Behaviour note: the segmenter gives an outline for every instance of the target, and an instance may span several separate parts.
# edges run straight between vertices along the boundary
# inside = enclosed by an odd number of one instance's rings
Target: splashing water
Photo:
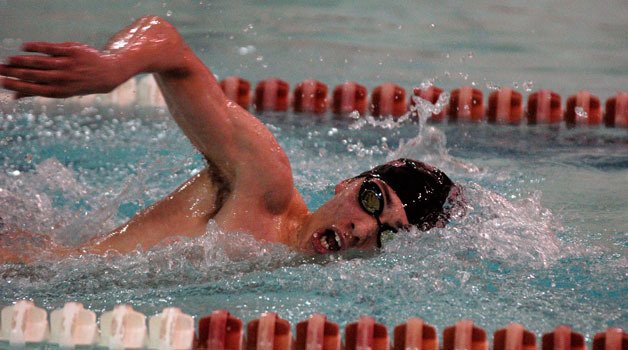
[[[18,298],[33,298],[45,307],[57,307],[70,300],[80,301],[99,313],[118,303],[129,303],[148,315],[173,304],[198,317],[218,308],[225,308],[248,321],[263,311],[274,311],[294,323],[317,311],[342,324],[368,313],[391,327],[411,316],[419,316],[440,327],[452,324],[459,318],[471,318],[491,331],[515,319],[535,331],[544,331],[566,320],[583,332],[595,332],[608,323],[625,323],[625,314],[615,306],[622,297],[618,289],[602,287],[621,283],[622,275],[604,273],[607,268],[625,272],[626,262],[620,255],[600,255],[601,248],[583,248],[581,244],[560,239],[578,231],[563,226],[555,214],[544,207],[541,192],[509,189],[509,184],[520,186],[520,172],[501,166],[498,160],[482,161],[448,149],[446,133],[426,121],[448,103],[446,93],[434,106],[418,98],[414,112],[419,116],[416,124],[410,114],[398,120],[372,118],[321,121],[293,116],[268,116],[264,119],[291,158],[297,186],[312,209],[328,198],[336,182],[379,163],[399,157],[411,157],[437,165],[464,187],[465,204],[447,227],[424,232],[413,230],[398,233],[380,252],[350,252],[327,256],[304,256],[281,245],[258,242],[245,233],[223,232],[210,220],[205,235],[193,239],[179,238],[148,251],[136,251],[127,255],[86,256],[54,262],[43,260],[27,265],[0,265],[0,304],[7,304]],[[35,232],[49,232],[56,240],[75,244],[107,232],[148,203],[153,202],[204,166],[171,120],[157,117],[149,121],[144,111],[140,116],[120,116],[95,110],[83,115],[65,115],[63,124],[50,117],[30,117],[28,113],[14,114],[10,123],[6,115],[0,115],[3,137],[38,133],[27,148],[24,142],[14,141],[15,156],[3,155],[7,169],[20,170],[20,175],[0,174],[0,212],[4,225],[0,234],[5,240],[8,226]],[[71,133],[76,122],[90,127],[59,146],[57,153],[44,151],[57,144],[57,133]],[[107,150],[95,152],[82,148],[88,139],[93,148]],[[80,150],[70,159],[64,154],[75,147]],[[34,155],[30,164],[25,161],[24,152]],[[497,179],[495,172],[507,173]],[[459,136],[454,143],[465,141]]]

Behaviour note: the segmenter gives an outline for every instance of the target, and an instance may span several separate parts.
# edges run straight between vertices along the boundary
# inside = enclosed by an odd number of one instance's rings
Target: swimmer
[[[114,250],[124,253],[140,247],[147,250],[170,237],[179,236],[196,237],[204,234],[209,220],[214,220],[224,232],[248,232],[260,241],[279,242],[304,252],[326,254],[354,248],[371,249],[381,246],[383,237],[390,232],[415,226],[422,230],[445,226],[449,216],[447,208],[455,199],[460,190],[443,172],[426,164],[408,159],[399,159],[374,168],[335,186],[335,195],[315,212],[310,212],[295,186],[289,160],[269,130],[254,116],[226,98],[212,73],[193,52],[173,26],[160,17],[143,17],[114,35],[102,51],[81,43],[69,42],[62,43],[30,42],[23,45],[23,50],[32,53],[10,57],[0,67],[0,86],[13,91],[16,99],[32,96],[59,98],[108,92],[137,74],[144,73],[154,74],[173,118],[194,146],[207,160],[208,166],[160,201],[142,211],[126,223],[104,237],[99,237],[76,249],[50,244],[58,256],[98,253]],[[11,255],[0,248],[0,261]]]

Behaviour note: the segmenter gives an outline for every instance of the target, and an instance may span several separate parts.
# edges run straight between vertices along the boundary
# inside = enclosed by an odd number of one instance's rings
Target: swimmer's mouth
[[[316,252],[321,254],[325,254],[335,252],[342,250],[345,245],[344,244],[342,236],[340,233],[333,229],[325,229],[324,231],[320,231],[315,233],[312,238],[312,244]]]

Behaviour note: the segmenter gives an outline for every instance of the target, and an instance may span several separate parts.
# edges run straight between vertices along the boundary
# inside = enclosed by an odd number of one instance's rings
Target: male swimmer
[[[113,36],[102,51],[83,44],[71,42],[62,43],[32,42],[24,44],[23,50],[32,53],[11,57],[0,68],[0,85],[6,89],[14,91],[16,99],[31,96],[62,98],[78,95],[108,92],[135,75],[142,73],[153,73],[174,119],[192,143],[206,158],[208,165],[206,169],[188,180],[168,196],[146,209],[105,237],[96,239],[79,248],[53,247],[58,255],[105,252],[112,249],[124,253],[135,249],[139,245],[146,250],[170,236],[198,236],[204,234],[208,221],[213,218],[223,231],[249,232],[258,240],[282,243],[302,251],[323,254],[354,248],[370,249],[381,246],[382,234],[415,225],[422,230],[444,226],[448,219],[448,203],[458,194],[458,187],[441,171],[421,162],[405,159],[389,162],[336,185],[335,195],[315,212],[310,212],[295,187],[289,160],[269,130],[255,117],[234,103],[229,103],[212,73],[192,51],[172,25],[157,16],[142,17]]]

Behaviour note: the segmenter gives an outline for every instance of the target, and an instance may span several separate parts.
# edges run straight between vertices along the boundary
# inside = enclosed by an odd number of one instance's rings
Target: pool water
[[[421,126],[414,122],[286,114],[259,115],[281,143],[292,162],[296,184],[312,210],[329,198],[336,183],[384,161],[404,156],[432,163],[463,185],[468,205],[445,229],[397,234],[380,252],[356,252],[320,257],[303,256],[282,246],[257,243],[245,234],[222,234],[211,221],[203,237],[124,256],[92,256],[55,262],[0,266],[0,306],[26,297],[51,310],[75,299],[98,313],[127,302],[148,315],[170,305],[199,317],[221,307],[247,321],[270,309],[294,324],[319,311],[342,326],[366,314],[391,327],[412,316],[420,316],[440,330],[462,318],[470,318],[490,332],[515,320],[538,334],[564,323],[589,336],[610,326],[627,327],[626,284],[628,232],[628,135],[624,129],[442,124]],[[274,1],[263,6],[243,1],[186,4],[129,2],[103,5],[88,2],[66,7],[68,2],[0,2],[0,9],[11,15],[0,25],[3,57],[14,53],[20,40],[83,40],[100,46],[113,31],[140,15],[153,12],[172,20],[217,75],[239,74],[252,81],[275,75],[294,83],[311,76],[332,85],[351,78],[371,86],[392,80],[409,88],[427,79],[446,88],[474,84],[486,92],[499,84],[515,87],[525,94],[538,87],[552,88],[564,96],[585,87],[605,99],[627,85],[626,6],[616,1],[597,7],[584,2],[540,1],[534,5],[481,1],[463,8],[442,4],[363,1],[359,8],[348,2],[329,0],[316,3]],[[61,101],[50,105],[26,101],[15,104],[4,102],[0,116],[0,214],[5,226],[17,225],[34,232],[47,232],[63,243],[76,244],[111,230],[143,207],[159,199],[205,165],[164,109],[137,106],[123,107],[96,104],[87,107]],[[1,243],[21,248],[21,241],[0,235]],[[18,21],[28,14],[33,20]]]

